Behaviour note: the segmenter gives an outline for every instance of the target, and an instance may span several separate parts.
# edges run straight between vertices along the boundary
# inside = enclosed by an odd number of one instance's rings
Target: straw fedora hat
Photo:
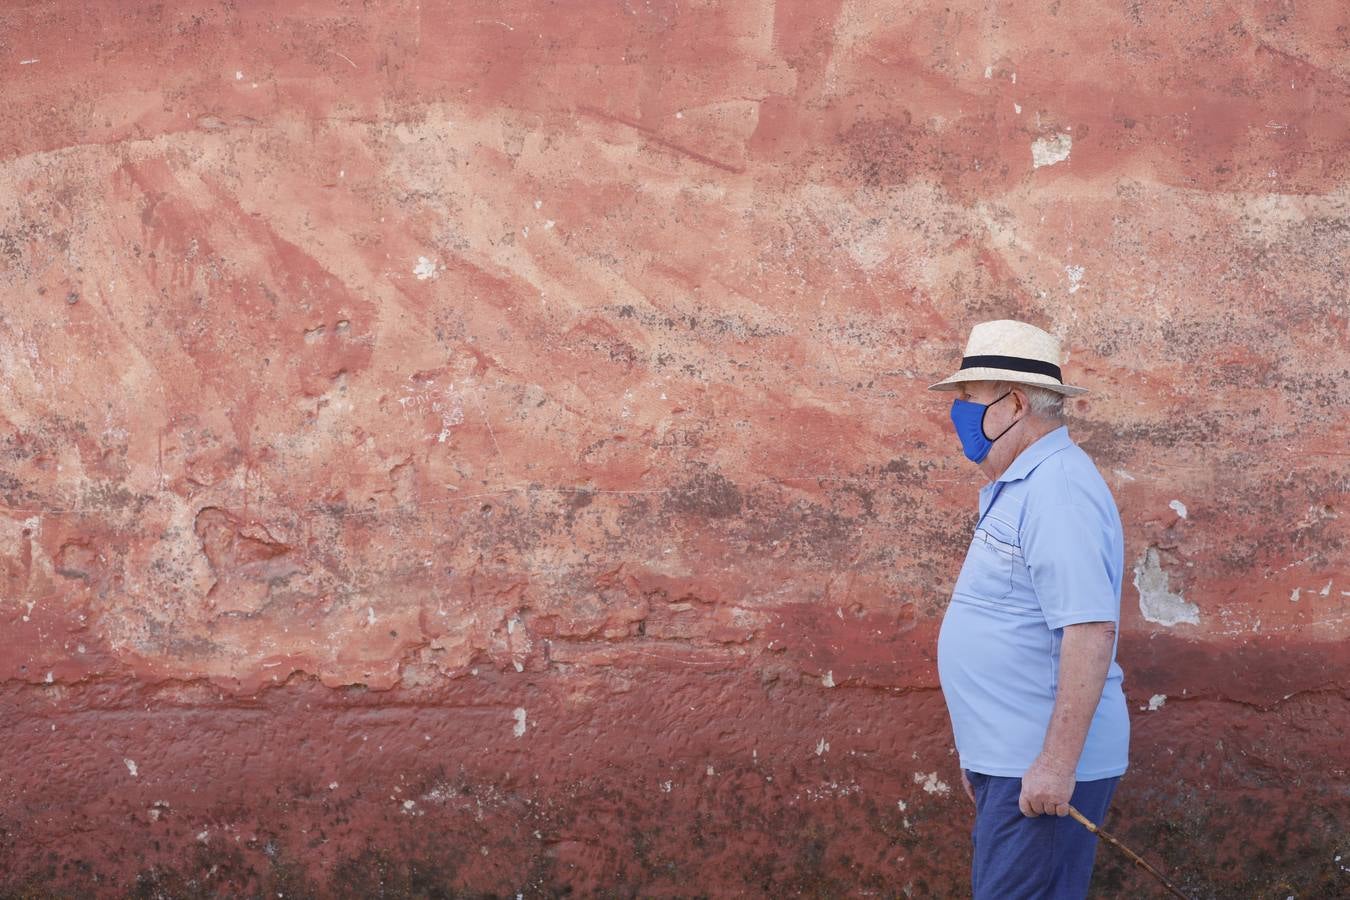
[[[1047,388],[1067,396],[1076,396],[1087,392],[1086,388],[1066,384],[1062,381],[1060,340],[1034,325],[1014,320],[994,320],[976,324],[971,330],[960,369],[951,376],[930,386],[929,390],[956,390],[959,383],[980,380],[997,380],[1015,382]]]

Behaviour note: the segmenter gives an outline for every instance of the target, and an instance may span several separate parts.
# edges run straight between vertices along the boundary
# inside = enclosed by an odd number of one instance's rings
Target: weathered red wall
[[[1071,428],[1116,493],[1128,534],[1121,657],[1134,720],[1133,765],[1107,824],[1200,896],[1330,896],[1350,875],[1347,499],[1350,16],[1343,2],[1214,4],[773,2],[12,3],[0,12],[0,503],[0,894],[198,895],[676,894],[959,895],[966,881],[969,824],[933,663],[936,628],[969,537],[981,475],[960,456],[942,396],[923,389],[954,366],[971,323],[1007,315],[1062,334],[1073,378],[1094,392],[1073,403]],[[1103,896],[1143,895],[1151,884],[1103,847],[1097,878]]]

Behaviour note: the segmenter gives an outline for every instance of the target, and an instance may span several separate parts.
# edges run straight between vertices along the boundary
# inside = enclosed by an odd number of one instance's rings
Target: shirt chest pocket
[[[1014,594],[1016,569],[1025,569],[1016,526],[991,513],[985,516],[975,532],[962,570],[958,578],[957,590],[987,601],[1005,601]]]

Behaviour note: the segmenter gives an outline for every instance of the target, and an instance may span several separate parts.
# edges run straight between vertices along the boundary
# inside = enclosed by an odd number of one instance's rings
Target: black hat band
[[[982,367],[997,368],[1044,375],[1052,377],[1063,384],[1060,367],[1047,361],[1017,357],[996,355],[977,355],[963,357],[961,369]]]

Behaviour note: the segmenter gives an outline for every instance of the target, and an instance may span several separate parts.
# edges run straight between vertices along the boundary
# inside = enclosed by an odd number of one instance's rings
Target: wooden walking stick
[[[1153,875],[1171,894],[1184,900],[1190,899],[1173,885],[1160,873],[1136,854],[1123,845],[1120,841],[1107,832],[1101,829],[1069,804],[1069,815],[1093,833],[1106,841],[1121,851],[1135,863]]]

